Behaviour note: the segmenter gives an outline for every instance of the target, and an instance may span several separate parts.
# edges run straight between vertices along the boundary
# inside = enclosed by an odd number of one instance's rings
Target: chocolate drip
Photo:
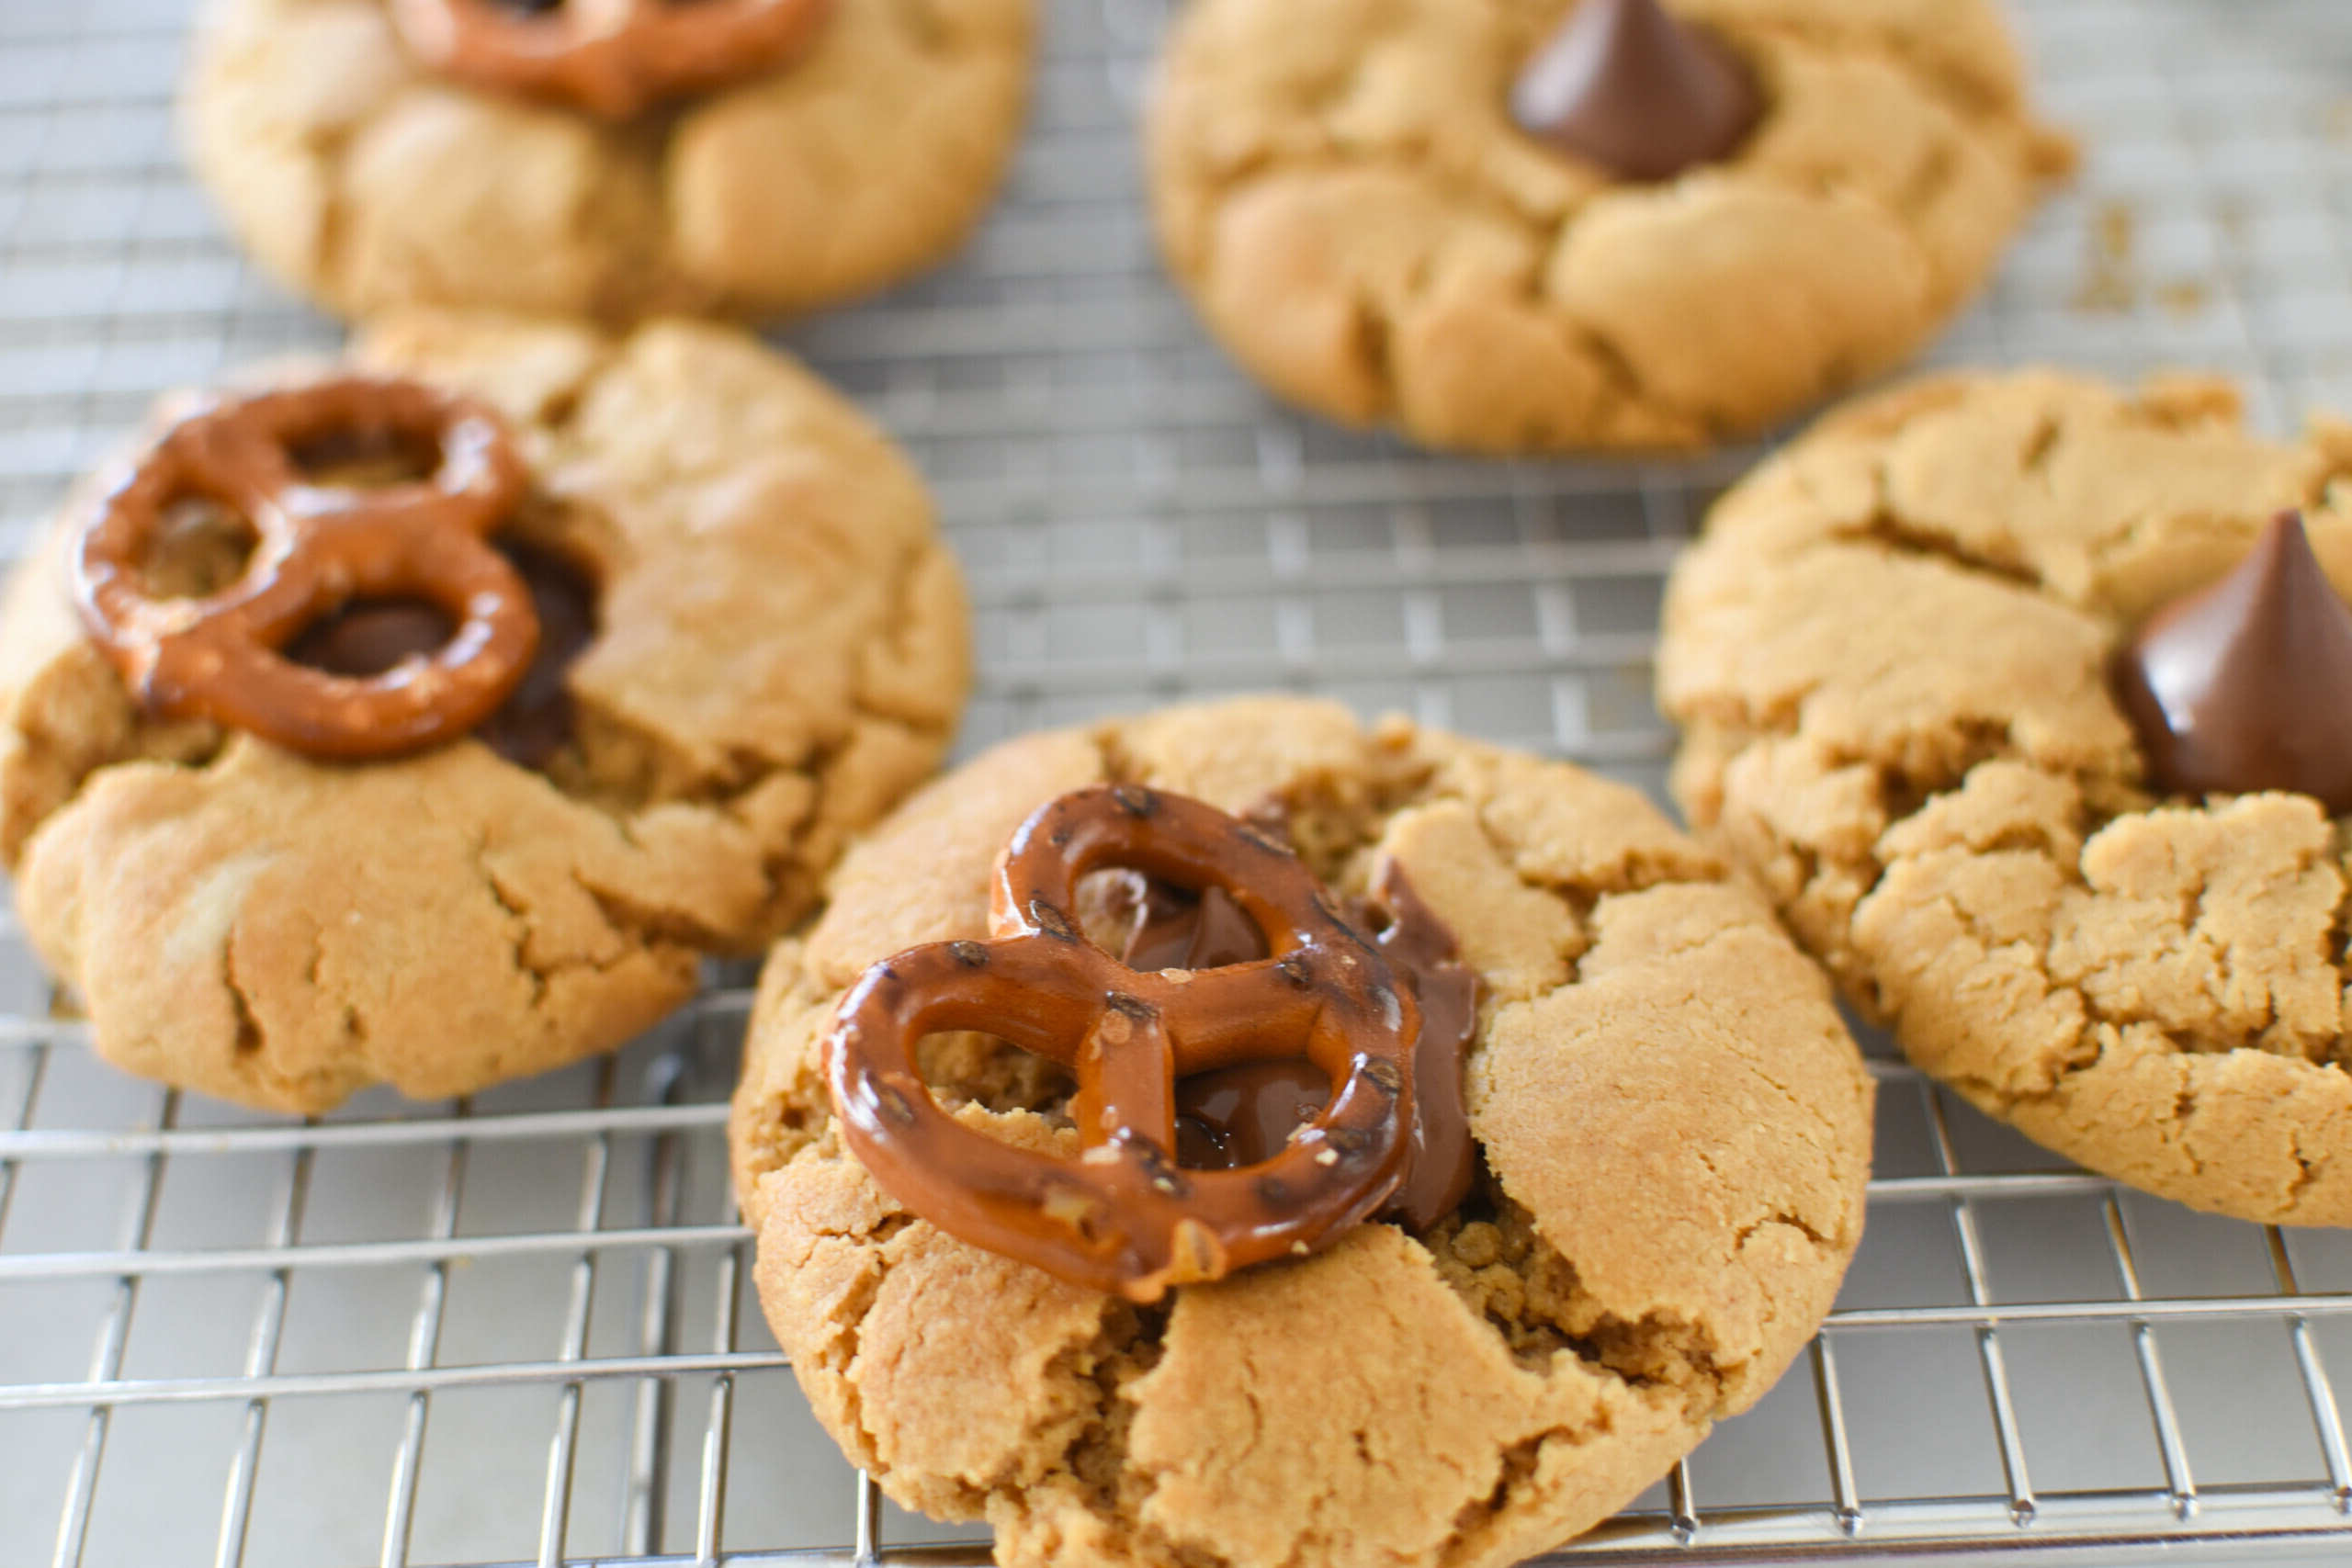
[[[1383,863],[1373,900],[1357,908],[1354,923],[1369,931],[1385,922],[1375,940],[1420,1007],[1421,1029],[1415,1049],[1412,1146],[1403,1181],[1380,1213],[1416,1230],[1427,1228],[1459,1205],[1476,1179],[1477,1156],[1463,1097],[1463,1056],[1476,1031],[1476,976],[1455,959],[1455,940],[1392,859]],[[1296,1059],[1250,1064],[1188,1076],[1176,1084],[1180,1166],[1196,1169],[1231,1168],[1261,1163],[1280,1152],[1298,1128],[1317,1116],[1332,1098],[1330,1079],[1311,1063]],[[1114,916],[1127,929],[1121,959],[1135,969],[1207,968],[1256,961],[1270,953],[1262,934],[1221,888],[1198,896],[1128,871],[1114,894]]]
[[[584,573],[562,557],[531,546],[500,540],[499,547],[530,588],[540,628],[538,649],[526,674],[500,708],[473,733],[511,762],[528,767],[539,766],[571,739],[574,714],[565,678],[570,668],[594,636],[594,592]],[[418,601],[363,601],[350,604],[308,628],[285,650],[288,659],[334,674],[364,678],[381,674],[411,658],[427,657],[447,643],[457,628],[439,607]]]
[[[569,670],[595,637],[595,594],[592,582],[576,566],[556,554],[525,546],[502,547],[529,585],[542,632],[537,655],[507,701],[477,732],[478,738],[505,759],[526,767],[539,767],[571,741],[576,715],[568,684]]]
[[[1749,70],[1734,51],[1707,30],[1676,20],[1655,0],[1580,0],[1556,34],[1528,62],[1513,86],[1510,107],[1526,133],[1594,162],[1623,180],[1663,181],[1693,166],[1724,159],[1746,139],[1763,114],[1763,98]]]
[[[2287,790],[2315,796],[2334,814],[2352,813],[2352,614],[2328,581],[2310,545],[2301,514],[2286,511],[2267,524],[2246,559],[2218,583],[2167,606],[2150,620],[2118,658],[2114,677],[2118,699],[2140,735],[2153,781],[2167,790],[2192,795]]]
[[[1383,1212],[1415,1230],[1426,1229],[1460,1205],[1475,1182],[1479,1156],[1468,1123],[1463,1086],[1464,1057],[1476,1029],[1477,978],[1474,971],[1458,961],[1456,939],[1409,883],[1400,866],[1392,859],[1383,861],[1374,897],[1391,921],[1377,940],[1392,967],[1410,984],[1421,1013],[1421,1031],[1415,1048],[1412,1150],[1404,1180]]]

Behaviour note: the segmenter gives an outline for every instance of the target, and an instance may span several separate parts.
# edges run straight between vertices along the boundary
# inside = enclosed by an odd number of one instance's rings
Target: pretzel
[[[709,90],[782,65],[798,54],[829,13],[831,0],[555,0],[526,5],[514,0],[393,0],[392,17],[410,51],[430,68],[450,78],[481,87],[560,99],[609,120],[631,118],[664,98]]]
[[[540,637],[528,587],[486,538],[523,501],[528,479],[520,455],[496,417],[472,402],[414,383],[351,377],[209,406],[172,427],[84,522],[70,559],[73,593],[89,635],[151,712],[165,717],[206,717],[317,757],[356,760],[417,750],[462,734],[494,712],[528,669]],[[280,652],[308,626],[360,598],[421,598],[442,608],[458,630],[439,651],[366,679],[334,675],[292,662]],[[201,600],[155,600],[143,588],[138,566],[175,502],[209,500],[246,518],[259,538],[242,579]],[[440,458],[431,478],[368,491],[322,487],[304,479],[293,453],[304,445],[351,433],[433,440]]]
[[[1402,1180],[1408,1156],[1419,1010],[1378,948],[1348,923],[1293,852],[1210,807],[1179,795],[1121,785],[1080,790],[1046,804],[1023,825],[1000,856],[991,901],[991,941],[939,942],[904,952],[871,968],[841,1004],[827,1047],[831,1099],[851,1151],[898,1201],[961,1239],[1027,1261],[1073,1283],[1152,1303],[1172,1286],[1218,1279],[1238,1268],[1317,1248],[1379,1209]],[[1071,916],[1079,878],[1114,863],[1175,884],[1223,888],[1266,933],[1273,957],[1221,968],[1139,974],[1090,942]],[[947,1030],[979,1030],[1072,1067],[1080,1087],[1071,1107],[1081,1151],[1074,1159],[1010,1146],[955,1119],[933,1100],[913,1057],[923,1036]],[[1227,1170],[1187,1170],[1175,1165],[1175,1079],[1197,1071],[1306,1055],[1340,1088],[1324,1111],[1265,1162]]]

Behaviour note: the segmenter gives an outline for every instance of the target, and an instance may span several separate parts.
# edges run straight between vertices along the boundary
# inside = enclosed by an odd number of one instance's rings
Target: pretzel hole
[[[141,592],[153,600],[200,599],[222,591],[243,578],[260,537],[250,521],[230,508],[202,497],[184,497],[164,507],[157,525],[148,536],[133,571]]]
[[[339,430],[289,446],[288,456],[306,483],[323,489],[362,491],[420,483],[431,479],[443,465],[444,454],[438,434],[390,428]]]
[[[1250,1063],[1186,1077],[1177,1083],[1177,1164],[1182,1169],[1219,1170],[1260,1164],[1279,1155],[1295,1136],[1320,1116],[1333,1097],[1333,1086],[1322,1068],[1302,1057]],[[1065,1128],[1077,1082],[1063,1065],[984,1032],[965,1031],[932,1034],[917,1042],[914,1056],[918,1070],[942,1107],[977,1106],[991,1113],[978,1130],[1001,1142],[1029,1147],[1031,1144],[993,1121],[1026,1111]]]
[[[1086,937],[1107,953],[1138,970],[1206,968],[1257,961],[1271,955],[1272,946],[1250,917],[1221,888],[1188,889],[1132,868],[1114,866],[1092,872],[1077,884],[1077,916]],[[1333,1097],[1333,1087],[1325,1070],[1303,1056],[1249,1063],[1186,1077],[1177,1084],[1177,1164],[1187,1169],[1226,1169],[1261,1163],[1279,1155],[1296,1134],[1321,1114]]]
[[[530,667],[500,708],[473,733],[499,754],[523,766],[541,767],[572,739],[575,716],[568,681],[569,669],[594,638],[597,627],[596,589],[591,573],[560,551],[503,536],[490,541],[514,567],[530,589],[540,628],[539,646]],[[288,660],[325,672],[360,680],[380,676],[412,659],[431,658],[445,647],[459,629],[457,620],[436,604],[415,597],[355,599],[310,624],[284,650]]]
[[[929,1034],[917,1042],[913,1055],[917,1069],[941,1105],[974,1104],[998,1115],[1027,1111],[1059,1120],[1077,1089],[1073,1077],[1061,1064],[979,1031],[954,1031]]]
[[[418,599],[363,599],[351,602],[311,624],[284,650],[291,661],[339,676],[366,679],[384,674],[410,660],[429,657],[444,647],[455,634],[458,623],[437,605]]]
[[[1082,933],[1102,952],[1138,971],[1212,968],[1258,961],[1272,954],[1272,946],[1250,915],[1221,888],[1191,889],[1129,867],[1113,865],[1090,873],[1076,883],[1076,916]]]
[[[1189,1076],[1177,1083],[1177,1161],[1182,1168],[1203,1170],[1225,1169],[1261,1164],[1280,1155],[1291,1141],[1324,1111],[1333,1097],[1333,1086],[1322,1068],[1304,1057],[1250,1063]]]

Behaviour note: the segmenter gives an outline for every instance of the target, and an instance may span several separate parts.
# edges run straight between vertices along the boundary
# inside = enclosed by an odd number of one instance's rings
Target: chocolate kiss
[[[1742,141],[1761,116],[1764,102],[1750,73],[1738,57],[1710,32],[1676,21],[1654,0],[1579,0],[1560,29],[1524,67],[1512,90],[1510,107],[1518,125],[1531,135],[1599,164],[1621,178],[1640,181],[1666,180],[1691,166],[1723,158]]]
[[[2334,590],[2312,549],[2300,513],[2287,511],[2267,525],[2245,560],[2220,582],[2167,606],[2148,622],[2117,660],[2116,694],[2141,737],[2153,779],[2169,791],[2192,795],[2282,790],[2315,796],[2334,814],[2352,813],[2352,612]]]

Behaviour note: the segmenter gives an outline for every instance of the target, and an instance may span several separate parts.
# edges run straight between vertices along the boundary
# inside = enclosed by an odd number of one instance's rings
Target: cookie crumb
[[[2180,278],[2160,285],[2155,291],[2156,301],[2175,315],[2185,316],[2199,313],[2209,302],[2211,290],[2206,284],[2195,278]]]
[[[1465,1225],[1453,1236],[1451,1249],[1454,1258],[1472,1269],[1485,1269],[1501,1257],[1502,1238],[1499,1230],[1491,1222],[1478,1221]]]
[[[2088,254],[2086,274],[2072,300],[2076,310],[2097,312],[2120,312],[2132,310],[2139,295],[2140,282],[2135,261],[2138,224],[2137,209],[2124,200],[2110,197],[2098,204],[2088,235]]]

